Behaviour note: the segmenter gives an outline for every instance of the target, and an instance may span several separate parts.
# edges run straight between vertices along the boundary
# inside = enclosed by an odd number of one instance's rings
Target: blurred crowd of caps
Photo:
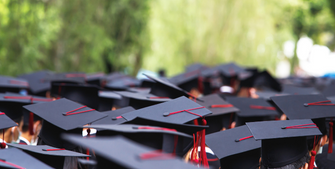
[[[87,155],[66,150],[74,150],[78,152],[78,147],[90,148],[98,155],[98,166],[113,166],[129,168],[154,168],[158,165],[162,168],[194,168],[195,166],[184,163],[180,158],[192,147],[193,139],[192,134],[206,129],[206,142],[216,155],[227,166],[235,160],[225,158],[239,153],[254,150],[260,148],[260,142],[252,142],[246,147],[240,149],[228,144],[224,149],[214,142],[219,139],[232,139],[236,144],[236,138],[241,138],[252,135],[245,125],[248,122],[278,120],[283,113],[270,98],[274,96],[297,95],[313,95],[335,101],[335,81],[329,78],[313,77],[306,78],[298,77],[290,77],[282,79],[276,79],[266,70],[260,70],[256,68],[247,68],[231,63],[210,67],[200,64],[193,64],[186,67],[184,72],[171,78],[165,77],[163,72],[158,78],[148,75],[143,79],[137,79],[119,72],[109,74],[99,73],[88,74],[84,73],[56,73],[49,71],[40,71],[14,77],[0,76],[0,111],[5,112],[8,117],[17,122],[20,117],[24,116],[24,123],[29,124],[29,112],[34,113],[34,119],[44,119],[43,126],[39,136],[40,142],[46,145],[36,147],[11,144],[7,144],[22,150],[53,167],[58,168],[64,163],[49,159],[46,157],[86,157]],[[139,162],[137,158],[129,158],[155,149],[159,149],[166,153],[172,153],[176,155],[172,162],[150,161]],[[90,124],[90,128],[98,129],[97,136],[116,136],[112,138],[96,139],[86,139],[70,134],[81,134],[85,124]],[[0,159],[15,160],[12,153],[21,153],[13,151],[0,155]],[[194,125],[194,120],[205,116],[208,125]],[[59,151],[45,151],[45,149],[57,149],[65,148],[64,152],[56,155]],[[81,160],[82,165],[92,165],[97,163],[91,161]],[[222,136],[216,134],[223,129],[228,129]],[[176,146],[174,146],[176,134],[179,138]],[[188,110],[193,112],[176,114]],[[258,161],[260,155],[258,150],[258,158],[251,162]],[[232,121],[236,128],[232,129]],[[244,165],[253,165],[246,162]],[[148,125],[153,127],[142,127]]]

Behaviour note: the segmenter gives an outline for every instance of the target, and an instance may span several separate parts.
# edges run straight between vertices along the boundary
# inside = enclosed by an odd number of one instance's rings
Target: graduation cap
[[[189,65],[185,68],[185,72],[191,72],[196,70],[203,69],[203,70],[208,68],[208,67],[204,65],[199,63],[197,63]]]
[[[9,142],[8,146],[17,148],[23,151],[33,157],[50,166],[54,168],[63,168],[64,162],[66,157],[88,157],[89,155],[84,154],[72,151],[66,150],[62,148],[50,147],[52,146],[44,145],[40,145],[34,146],[28,145],[14,144],[10,144]]]
[[[211,113],[209,110],[204,107],[185,97],[179,97],[179,98],[169,101],[151,106],[140,109],[127,113],[126,113],[121,116],[127,120],[127,121],[131,121],[137,117],[141,117],[158,121],[174,123],[179,124],[183,124],[191,121],[200,117],[202,117]]]
[[[8,99],[3,97],[8,96],[7,94],[0,94],[0,111],[6,113],[7,116],[14,121],[18,123],[20,122],[23,115],[22,106],[29,104],[31,104],[30,101],[28,101],[24,99]]]
[[[109,115],[103,118],[98,120],[91,123],[92,125],[95,124],[121,124],[127,121],[120,115],[136,110],[133,107],[129,106],[128,107],[120,108],[122,109],[113,110],[102,112],[101,113]]]
[[[195,169],[199,167],[183,162],[181,159],[170,154],[161,153],[151,148],[142,145],[132,141],[126,138],[121,136],[117,136],[108,138],[100,138],[82,139],[84,138],[69,135],[65,135],[64,138],[74,143],[87,148],[93,149],[97,156],[98,165],[97,168],[106,168],[107,166],[111,168],[128,168],[149,169],[158,167],[164,169],[176,168]]]
[[[70,100],[75,101],[82,104],[87,105],[87,106],[95,109],[99,109],[99,89],[96,85],[76,84],[56,83],[52,83],[51,95],[58,98],[66,98]]]
[[[53,168],[49,166],[31,156],[24,152],[18,149],[14,148],[7,148],[9,149],[4,149],[0,150],[0,168],[17,168],[24,169],[22,168],[29,169],[33,169],[40,168],[47,169],[51,169]]]
[[[147,78],[143,78],[145,79],[141,79],[140,82],[140,87],[147,88],[152,88],[156,82]]]
[[[206,135],[206,142],[207,146],[213,150],[215,155],[220,159],[221,164],[221,168],[235,169],[240,168],[257,168],[259,164],[259,159],[261,155],[260,146],[261,148],[261,142],[254,139],[250,131],[247,126],[243,125],[235,128]]]
[[[125,90],[130,87],[133,87],[140,86],[140,82],[139,80],[129,76],[125,75],[121,73],[112,73],[112,74],[105,76],[105,83],[104,87],[111,90]]]
[[[223,99],[217,94],[213,94],[205,96],[199,98],[203,101],[197,101],[198,104],[203,106],[205,107],[213,113],[211,114],[206,116],[206,120],[209,127],[206,131],[207,134],[219,131],[223,129],[225,127],[226,129],[230,128],[230,126],[234,118],[235,113],[239,111],[239,109],[235,107],[231,104],[227,102]]]
[[[327,134],[326,124],[325,117],[334,117],[335,105],[323,95],[290,95],[288,96],[284,96],[270,97],[273,101],[278,107],[290,120],[295,119],[312,119],[314,123],[318,126],[323,135]],[[332,133],[329,133],[329,137],[332,137]],[[332,143],[332,139],[329,141]]]
[[[70,100],[64,98],[55,101],[44,103],[35,104],[24,106],[25,109],[31,112],[44,119],[40,133],[39,137],[42,139],[45,144],[57,147],[69,149],[74,149],[75,146],[66,142],[60,139],[60,135],[63,133],[81,133],[81,130],[76,128],[92,122],[107,116],[106,115],[88,107]]]
[[[290,85],[283,85],[283,88],[282,93],[285,93],[295,95],[312,94],[318,94],[319,92],[313,87],[301,87]]]
[[[316,125],[309,119],[304,119],[300,120],[295,120],[273,121],[256,122],[246,123],[251,132],[253,136],[256,140],[262,140],[261,145],[262,145],[261,149],[262,163],[265,167],[273,168],[282,167],[295,162],[299,160],[305,156],[308,152],[306,137],[311,136],[321,135],[321,133]],[[314,154],[315,157],[315,151]],[[314,161],[311,162],[314,163]]]
[[[259,88],[266,87],[278,92],[280,92],[282,89],[282,87],[279,81],[278,81],[273,77],[272,77],[268,71],[264,70],[264,71],[259,73],[255,78],[253,84],[253,86]]]
[[[122,97],[122,96],[111,91],[104,91],[100,90],[98,94],[99,96],[99,111],[107,111],[111,110],[114,105],[123,98]]]
[[[240,110],[240,111],[236,113],[236,126],[244,125],[246,122],[259,121],[275,119],[273,118],[280,115],[277,109],[271,104],[267,101],[263,99],[242,98],[238,97],[227,97],[227,101],[233,105]]]
[[[125,91],[121,91],[117,92],[118,91],[114,92],[122,96],[129,99],[129,106],[131,106],[136,109],[138,109],[154,105],[160,103],[165,102],[171,100],[170,98],[166,97],[161,97],[148,93],[137,93]]]
[[[40,96],[45,96],[47,91],[49,91],[51,87],[50,82],[46,81],[43,80],[45,76],[52,74],[52,72],[50,71],[37,71],[39,72],[35,72],[27,74],[20,75],[19,78],[21,78],[27,80],[29,84],[29,90],[32,94]]]
[[[201,76],[201,71],[204,70],[200,68],[195,70],[182,73],[173,77],[169,79],[169,81],[182,89],[188,92],[190,92],[193,88],[197,88],[201,93],[203,89],[203,80]]]
[[[0,93],[11,92],[19,93],[22,89],[28,89],[29,87],[29,82],[24,79],[17,78],[5,76],[0,76]]]
[[[156,82],[154,86],[152,88],[150,92],[151,94],[162,97],[168,97],[174,99],[178,97],[183,96],[190,97],[191,95],[187,92],[173,84],[167,81],[144,74],[144,75],[150,79],[155,81]]]
[[[18,125],[7,116],[6,115],[5,113],[1,112],[0,113],[0,128],[1,132],[0,133],[4,133],[5,132],[5,129],[15,126],[16,126]],[[2,139],[2,143],[0,143],[0,149],[2,149],[6,148],[6,144],[4,139],[3,137]],[[4,134],[2,136],[4,137]]]

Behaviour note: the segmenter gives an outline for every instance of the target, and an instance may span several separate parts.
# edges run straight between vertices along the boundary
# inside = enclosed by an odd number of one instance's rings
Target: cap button
[[[281,127],[281,129],[286,129],[286,127]]]
[[[237,139],[236,138],[235,142],[239,142],[241,140]]]
[[[164,118],[165,117],[169,116],[170,113],[166,112],[164,113],[163,114]]]
[[[117,120],[117,118],[115,117],[110,118],[113,120]]]
[[[135,126],[131,127],[134,129],[138,129],[139,128]]]
[[[62,113],[63,116],[67,116],[67,113]]]
[[[308,103],[304,103],[304,106],[307,107],[309,106]]]

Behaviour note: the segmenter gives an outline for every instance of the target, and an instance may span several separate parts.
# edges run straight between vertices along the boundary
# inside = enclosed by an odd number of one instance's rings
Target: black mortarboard
[[[174,99],[178,97],[183,96],[190,97],[191,95],[187,92],[173,84],[167,81],[147,75],[143,74],[146,76],[150,79],[155,81],[156,82],[155,84],[152,88],[150,92],[151,94],[162,97],[168,97]]]
[[[86,126],[86,127],[93,128],[98,130],[96,136],[109,136],[122,135],[130,139],[142,144],[156,149],[160,149],[166,152],[170,153],[174,152],[174,148],[176,154],[182,156],[184,151],[185,145],[185,140],[188,145],[192,139],[191,136],[184,133],[179,132],[175,129],[165,128],[154,126],[143,125],[125,124],[120,125],[102,124],[97,124],[95,125]],[[178,136],[178,141],[175,140],[175,136]]]
[[[129,99],[129,106],[131,106],[136,109],[138,109],[150,106],[164,102],[171,100],[170,98],[166,97],[159,97],[149,93],[139,93],[124,91],[116,92],[118,91],[114,92],[124,97]]]
[[[282,112],[286,114],[287,118],[291,120],[294,119],[311,119],[319,128],[323,135],[327,135],[326,117],[335,117],[335,104],[332,103],[324,96],[320,94],[318,95],[292,95],[284,96],[270,97],[276,105]],[[313,149],[314,138],[308,138],[309,145],[309,149]],[[331,134],[333,133],[328,133]]]
[[[295,95],[312,94],[318,94],[319,92],[313,87],[301,87],[289,85],[283,85],[283,88],[282,93],[285,93]]]
[[[177,168],[194,169],[199,167],[194,166],[190,164],[187,164],[180,159],[176,157],[170,156],[166,154],[161,154],[151,148],[139,144],[121,136],[112,137],[108,138],[98,138],[84,139],[80,137],[76,136],[66,135],[65,138],[66,139],[83,147],[89,148],[94,150],[97,155],[98,164],[98,168],[107,168],[105,167],[114,168],[128,168],[149,169],[158,167],[163,169],[168,168],[166,169]],[[147,157],[154,153],[158,158],[153,158]]]
[[[76,152],[63,149],[49,146],[47,145],[41,145],[33,146],[29,145],[13,144],[8,144],[9,147],[14,147],[20,149],[26,153],[46,164],[54,168],[63,168],[65,157],[88,157],[88,155]]]
[[[204,107],[185,97],[179,97],[179,98],[169,101],[155,105],[140,109],[127,113],[123,114],[122,117],[126,119],[128,121],[135,119],[137,117],[142,117],[147,119],[151,119],[157,121],[167,122],[179,124],[183,124],[198,118],[201,117],[205,116],[211,113],[209,110]]]
[[[204,69],[197,69],[195,70],[183,73],[180,74],[173,77],[169,79],[169,81],[182,89],[189,92],[194,88],[196,88],[198,89],[202,87],[202,82],[201,71]]]
[[[29,82],[24,79],[17,78],[5,76],[0,76],[0,93],[11,92],[19,93],[21,89],[28,89],[29,87]]]
[[[127,121],[120,115],[136,110],[135,109],[129,106],[127,107],[121,108],[116,110],[112,110],[103,112],[100,112],[108,115],[108,116],[93,122],[90,124],[121,124]]]
[[[235,113],[239,111],[239,109],[235,107],[231,104],[222,99],[218,94],[213,94],[205,96],[199,98],[203,101],[197,101],[198,104],[204,106],[213,113],[207,116],[206,115],[206,120],[209,127],[206,131],[207,134],[219,131],[223,129],[225,127],[226,129],[230,128],[230,126],[233,120],[234,114]]]
[[[220,159],[221,164],[221,168],[234,169],[242,169],[247,168],[254,169],[258,167],[259,163],[259,159],[261,155],[260,146],[261,148],[261,142],[257,141],[253,138],[251,133],[247,126],[244,125],[239,127],[206,135],[206,142],[207,146],[211,148],[214,152],[216,156]]]
[[[278,92],[280,92],[282,89],[282,87],[280,83],[273,77],[267,72],[269,71],[264,70],[264,71],[260,73],[255,77],[253,85],[254,87],[259,88],[266,87]]]
[[[29,89],[32,94],[41,96],[45,96],[46,92],[51,88],[50,82],[46,81],[43,80],[44,77],[53,73],[50,71],[40,71],[31,73],[28,74],[20,75],[19,78],[25,79],[28,81],[29,85]]]
[[[152,88],[156,82],[147,78],[139,80],[141,81],[140,87],[148,88]]]
[[[206,69],[207,67],[202,64],[198,63],[194,63],[196,64],[192,64],[187,66],[186,65],[185,72],[189,72],[201,69]]]
[[[6,115],[14,121],[18,123],[20,122],[23,115],[22,106],[29,104],[30,104],[30,101],[22,100],[23,99],[17,100],[10,99],[6,99],[3,97],[7,95],[5,94],[0,94],[0,111],[6,113]]]
[[[79,130],[76,128],[108,116],[104,114],[83,105],[64,98],[58,100],[46,103],[42,103],[24,106],[24,108],[33,113],[44,119],[41,131],[39,137],[47,144],[56,147],[72,149],[76,147],[60,140],[60,134],[65,133],[81,133],[80,128]]]
[[[51,91],[51,95],[58,98],[66,98],[70,100],[75,101],[82,104],[87,105],[87,106],[95,109],[99,109],[99,89],[98,87],[94,85],[78,84],[74,84],[56,83],[52,83]]]
[[[125,90],[129,87],[132,87],[139,86],[141,82],[137,79],[134,78],[130,76],[125,75],[121,73],[113,73],[109,75],[106,75],[105,78],[106,83],[104,87],[108,89],[115,90]]]
[[[5,114],[6,113],[0,112],[0,131],[1,129],[5,129],[15,126],[16,126],[18,125]]]
[[[107,111],[111,110],[114,105],[120,100],[122,99],[122,96],[111,91],[104,91],[100,90],[98,94],[99,96],[99,111]]]
[[[328,103],[327,100],[328,100],[325,96],[321,95],[289,95],[285,96],[281,96],[271,97],[272,100],[277,107],[284,113],[285,113],[290,120],[295,119],[313,119],[313,121],[317,124],[320,129],[321,133],[326,133],[326,130],[324,122],[326,117],[333,117],[335,116],[334,111],[335,113],[335,105],[323,105],[326,104],[333,104],[329,101]],[[314,120],[321,119],[322,117],[323,121],[320,124]],[[324,103],[315,103],[318,102],[324,102],[322,101],[327,101]]]
[[[263,99],[242,98],[238,97],[228,97],[227,100],[229,102],[233,105],[240,110],[240,111],[236,113],[237,118],[236,119],[236,126],[244,125],[246,122],[259,121],[274,119],[275,116],[279,116],[279,113],[277,109],[269,102]]]
[[[46,169],[50,169],[53,168],[49,166],[36,159],[35,158],[20,150],[15,148],[7,148],[9,149],[4,149],[0,150],[0,168],[19,168],[32,169],[41,168]]]
[[[256,122],[246,123],[251,132],[253,136],[256,140],[262,140],[261,154],[262,156],[262,163],[265,167],[274,168],[285,166],[299,160],[307,154],[308,152],[306,137],[309,136],[321,135],[321,133],[316,125],[309,119],[305,119],[301,120],[294,120],[274,121]]]

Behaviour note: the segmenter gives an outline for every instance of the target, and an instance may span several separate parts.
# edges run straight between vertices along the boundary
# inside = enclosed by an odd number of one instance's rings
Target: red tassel
[[[30,135],[34,135],[33,127],[34,125],[34,114],[31,112],[30,111],[29,118],[29,125],[28,123],[29,131]]]
[[[333,147],[333,122],[329,122],[329,140],[328,149],[328,153],[332,153]]]
[[[314,167],[314,165],[316,153],[313,149],[313,151],[311,151],[311,156],[312,154],[310,161],[309,162],[308,169],[313,169]]]
[[[209,168],[207,157],[206,152],[205,135],[205,130],[204,128],[201,132],[202,136],[201,134],[201,152],[202,158],[201,158],[203,166],[206,168]],[[202,119],[202,123],[203,125],[207,125],[207,123],[205,119]]]
[[[6,144],[7,143],[3,142],[1,143],[0,144],[0,149],[5,149],[6,148]]]
[[[88,128],[87,131],[87,137],[91,136],[90,135],[90,128]],[[90,155],[89,149],[87,148],[86,154],[89,155]],[[89,160],[89,157],[85,158],[88,160]]]

